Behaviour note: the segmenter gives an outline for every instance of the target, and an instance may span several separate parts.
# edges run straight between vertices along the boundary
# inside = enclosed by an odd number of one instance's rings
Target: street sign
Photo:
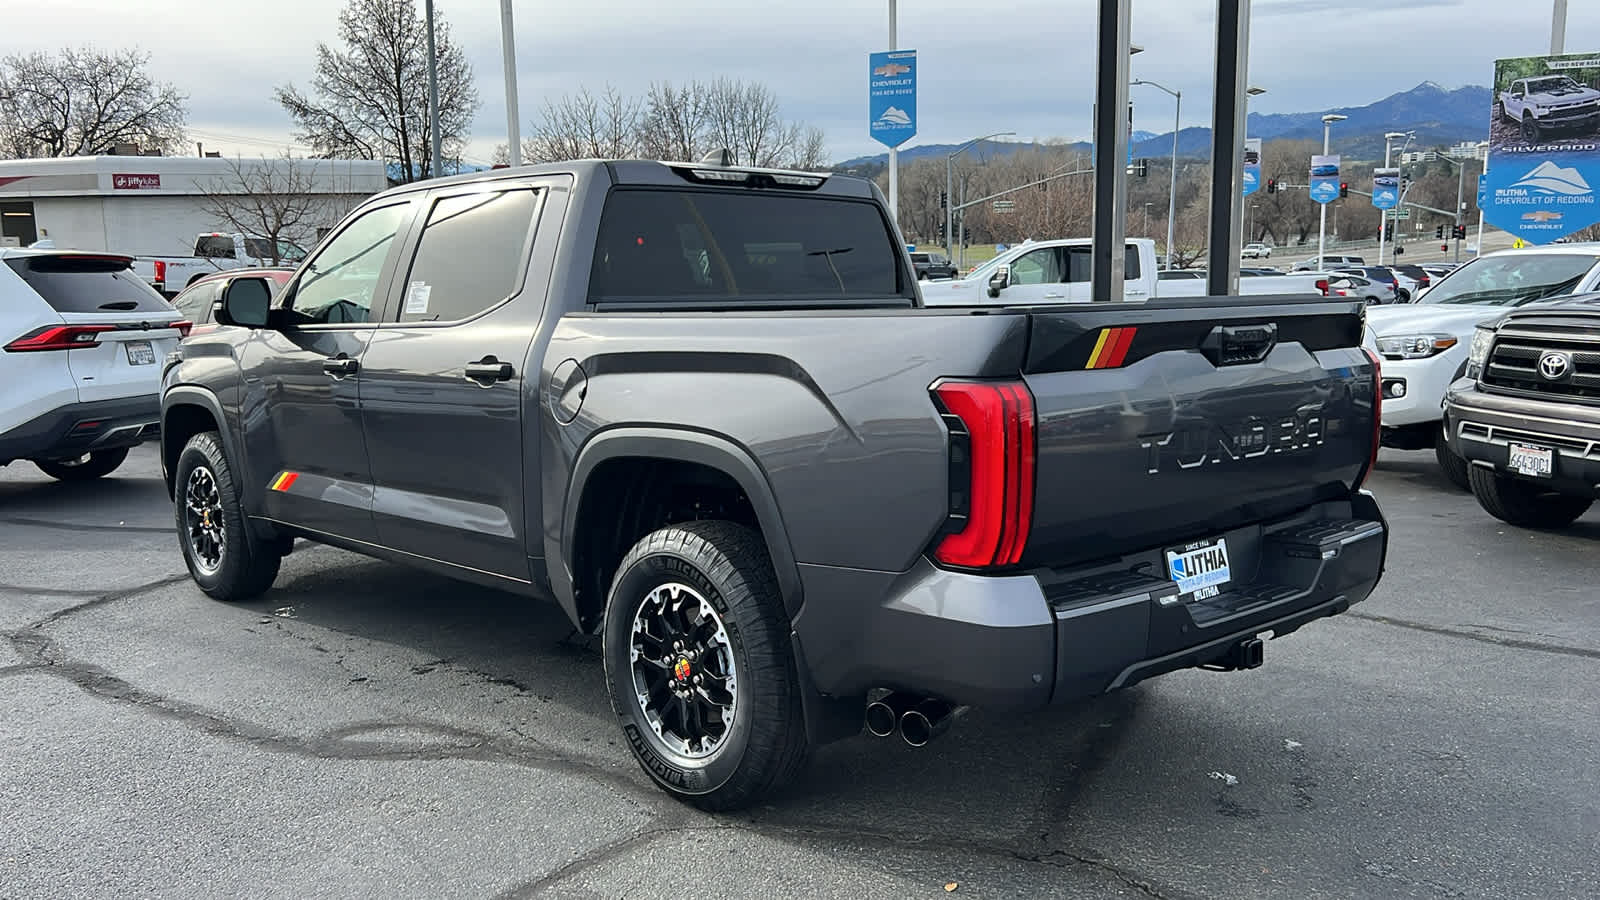
[[[1325,204],[1339,198],[1340,155],[1313,155],[1311,159],[1309,190],[1310,197],[1316,202]]]
[[[916,135],[916,50],[900,50],[874,53],[870,55],[869,72],[869,133],[875,140],[891,148],[897,147]]]
[[[1600,144],[1595,141],[1593,118],[1577,119],[1575,111],[1600,105],[1600,91],[1590,86],[1600,81],[1600,52],[1501,59],[1496,61],[1491,110],[1489,154],[1493,164],[1486,174],[1481,207],[1485,220],[1530,244],[1549,243],[1600,221],[1600,200],[1593,185],[1600,182]]]
[[[1411,215],[1411,210],[1403,208],[1393,208],[1385,210],[1385,216],[1390,220],[1402,220],[1409,219]]]
[[[1009,200],[993,200],[992,207],[995,212],[1009,212],[1014,210],[1015,206],[1015,201]]]
[[[1400,189],[1399,182],[1400,170],[1396,168],[1379,168],[1374,170],[1374,177],[1372,195],[1372,205],[1381,210],[1393,209],[1399,201]]]
[[[1261,139],[1246,139],[1244,153],[1242,183],[1242,192],[1244,196],[1249,196],[1258,190],[1261,185]]]
[[[1479,174],[1477,182],[1476,206],[1481,210],[1486,206],[1486,192],[1487,174]]]

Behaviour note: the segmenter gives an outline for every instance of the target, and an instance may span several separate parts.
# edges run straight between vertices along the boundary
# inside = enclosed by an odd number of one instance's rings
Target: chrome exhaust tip
[[[866,726],[869,733],[876,737],[884,738],[895,734],[903,715],[923,699],[915,695],[901,692],[892,692],[866,706]]]

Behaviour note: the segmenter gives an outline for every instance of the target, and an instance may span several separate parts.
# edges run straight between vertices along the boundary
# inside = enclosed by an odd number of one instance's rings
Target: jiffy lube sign
[[[1497,59],[1490,128],[1489,167],[1483,182],[1482,207],[1486,221],[1533,244],[1548,243],[1600,221],[1600,206],[1595,187],[1600,181],[1600,53]]]

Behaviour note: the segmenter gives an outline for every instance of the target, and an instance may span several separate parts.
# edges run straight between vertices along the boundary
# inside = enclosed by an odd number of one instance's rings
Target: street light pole
[[[953,202],[953,159],[973,145],[992,138],[1004,136],[1014,136],[1016,132],[1001,132],[987,135],[967,141],[947,155],[947,173],[944,216],[945,220],[945,250],[948,258],[954,258],[952,239]]]
[[[1324,267],[1325,246],[1326,240],[1327,203],[1319,203],[1319,236],[1317,260],[1317,268],[1320,272]],[[1330,130],[1333,123],[1345,120],[1347,116],[1336,114],[1328,114],[1321,117],[1324,128],[1323,156],[1330,155]]]
[[[889,158],[888,197],[891,217],[897,233],[899,229],[898,210],[898,147],[889,147]],[[888,0],[889,51],[897,50],[897,0]]]
[[[518,103],[514,32],[512,21],[512,0],[501,0],[503,65],[505,78],[505,91],[507,110],[509,161],[511,166],[521,166],[520,127]]]
[[[1387,132],[1385,136],[1385,157],[1384,164],[1385,168],[1391,167],[1391,158],[1392,140],[1402,137],[1408,138],[1401,151],[1402,159],[1411,140],[1415,136],[1415,132]],[[1379,210],[1380,216],[1380,228],[1377,264],[1381,266],[1384,262],[1384,252],[1387,241],[1386,234],[1390,215],[1388,210]]]
[[[1175,101],[1173,141],[1171,160],[1166,256],[1166,269],[1172,269],[1174,260],[1175,224],[1175,206],[1177,175],[1177,165],[1179,146],[1179,133],[1181,129],[1181,90],[1170,89],[1160,84],[1146,80],[1133,80],[1130,85],[1146,85],[1155,87],[1173,96]]]
[[[439,127],[440,114],[437,75],[437,57],[435,47],[435,25],[433,0],[425,0],[426,30],[427,69],[429,96],[429,127],[431,139],[430,172],[433,177],[438,177],[442,174],[439,169],[441,162],[441,137]]]

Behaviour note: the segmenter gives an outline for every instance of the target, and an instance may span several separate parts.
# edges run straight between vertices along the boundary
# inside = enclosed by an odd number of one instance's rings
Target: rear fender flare
[[[600,432],[587,441],[576,458],[564,505],[560,546],[561,569],[569,589],[557,592],[561,604],[574,623],[579,620],[573,586],[576,523],[580,505],[590,475],[605,461],[627,457],[666,459],[703,465],[721,471],[737,482],[754,508],[775,573],[785,608],[791,620],[798,614],[803,598],[799,571],[776,499],[764,471],[746,449],[724,438],[700,432],[669,428],[621,427]]]

